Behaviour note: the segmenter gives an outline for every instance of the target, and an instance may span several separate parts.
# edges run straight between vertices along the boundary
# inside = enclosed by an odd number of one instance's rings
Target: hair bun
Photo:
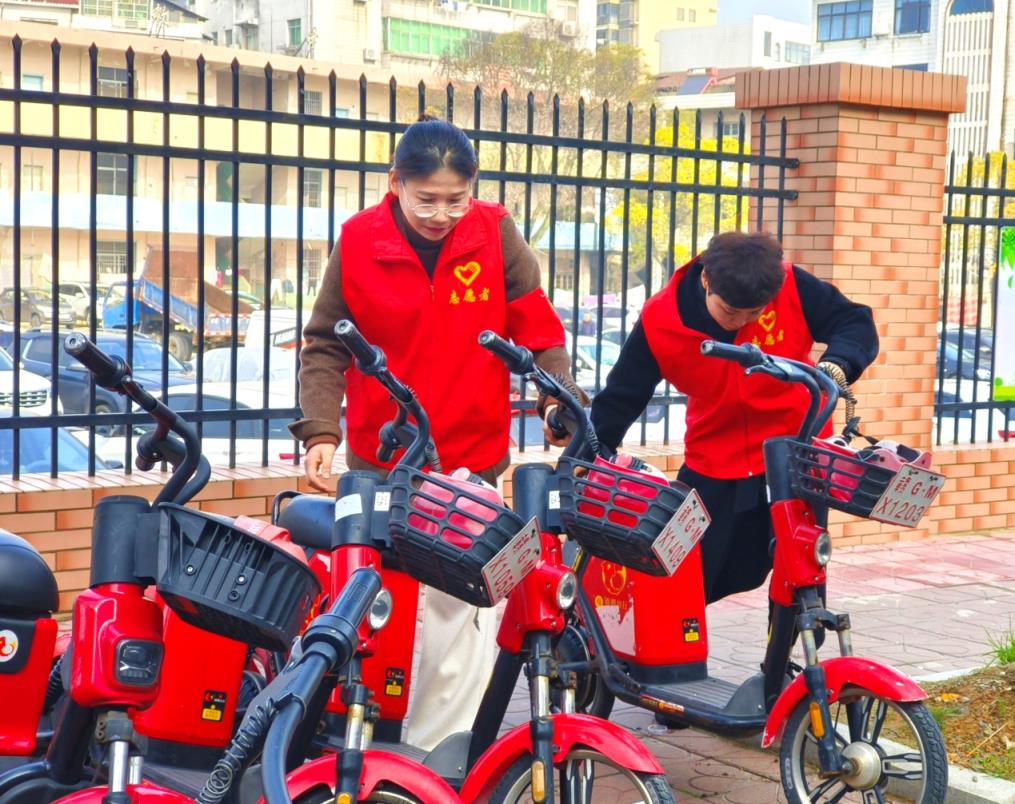
[[[435,121],[439,119],[434,115],[427,112],[422,112],[418,117],[415,122],[420,122]]]

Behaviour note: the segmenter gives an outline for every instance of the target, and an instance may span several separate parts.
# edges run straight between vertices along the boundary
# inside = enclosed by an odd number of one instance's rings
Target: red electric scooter
[[[927,695],[911,679],[883,663],[853,656],[849,615],[829,612],[822,598],[832,546],[826,527],[828,508],[906,526],[916,525],[943,485],[943,476],[928,471],[930,455],[887,443],[855,451],[845,438],[823,439],[816,437],[831,417],[841,392],[831,378],[807,364],[765,354],[755,347],[704,341],[702,354],[738,362],[747,370],[806,387],[811,402],[797,436],[769,439],[763,447],[774,530],[774,567],[770,582],[771,626],[762,672],[738,685],[708,675],[706,617],[697,539],[705,519],[684,506],[690,490],[678,483],[664,489],[611,468],[606,460],[582,460],[565,455],[560,462],[570,470],[561,485],[561,514],[569,535],[583,548],[574,566],[581,582],[575,619],[557,649],[584,671],[578,707],[606,717],[616,698],[660,714],[668,724],[742,735],[763,732],[763,747],[782,737],[780,772],[789,802],[884,802],[887,792],[899,793],[921,804],[941,804],[947,785],[947,760],[940,731],[923,702]],[[841,657],[818,661],[822,631],[837,633]],[[804,668],[790,664],[791,651],[798,638],[803,646]],[[675,571],[661,547],[664,541],[680,560]]]
[[[289,530],[294,542],[330,551],[333,594],[363,565],[380,566],[385,585],[400,592],[392,597],[391,620],[409,623],[361,641],[357,654],[341,678],[341,700],[345,707],[344,739],[328,744],[338,751],[297,767],[282,783],[279,746],[288,746],[288,757],[306,755],[318,720],[312,706],[298,728],[299,711],[265,753],[263,776],[267,803],[375,800],[438,801],[421,786],[427,779],[405,775],[408,760],[419,760],[467,801],[588,802],[593,797],[663,803],[674,799],[656,760],[630,733],[602,719],[573,713],[573,677],[558,672],[550,643],[562,630],[576,590],[576,578],[562,561],[559,538],[541,531],[537,523],[505,508],[492,488],[440,474],[426,414],[410,390],[389,374],[382,351],[369,345],[350,322],[339,322],[335,332],[357,360],[358,369],[383,383],[399,407],[398,415],[382,437],[382,461],[388,461],[395,443],[407,449],[385,482],[372,472],[347,472],[340,478],[337,503],[315,496],[296,496],[280,511],[279,524]],[[501,650],[471,731],[449,736],[427,754],[409,746],[376,740],[375,726],[386,703],[381,695],[372,701],[365,677],[369,661],[387,668],[384,692],[409,693],[418,581],[477,605],[488,606],[507,595],[507,604],[497,640]],[[523,665],[530,683],[531,720],[496,738]],[[522,354],[492,334],[483,345],[499,353]],[[551,714],[551,689],[564,701],[563,711]]]
[[[242,530],[231,521],[182,507],[206,484],[211,472],[193,428],[135,384],[124,361],[106,356],[80,335],[69,336],[65,348],[95,374],[98,383],[129,395],[158,422],[156,430],[139,440],[139,469],[166,459],[174,466],[173,474],[152,505],[137,496],[104,497],[95,508],[90,588],[76,599],[69,655],[63,658],[64,693],[53,715],[54,730],[43,757],[0,775],[0,801],[4,804],[43,804],[105,776],[115,802],[129,779],[138,781],[143,753],[149,760],[149,773],[168,762],[167,774],[186,775],[188,766],[203,776],[229,741],[249,646],[283,650],[302,626],[320,589],[311,570],[290,552]],[[11,678],[10,700],[25,700],[15,720],[4,717],[0,735],[22,735],[21,750],[29,754],[38,724],[52,650],[52,629],[39,617],[30,640],[18,640],[28,660]],[[37,572],[38,590],[24,598],[37,610],[51,590]],[[18,572],[37,571],[34,554],[22,549]],[[161,604],[145,593],[157,588]]]

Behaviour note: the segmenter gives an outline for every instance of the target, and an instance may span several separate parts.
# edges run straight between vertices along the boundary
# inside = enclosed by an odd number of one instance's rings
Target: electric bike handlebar
[[[440,471],[440,462],[432,440],[429,419],[412,390],[400,381],[388,370],[385,354],[379,347],[370,344],[358,330],[353,322],[343,319],[336,323],[334,333],[356,360],[357,368],[364,374],[374,377],[388,390],[399,409],[395,420],[386,424],[382,430],[378,458],[383,462],[388,462],[399,445],[407,450],[398,463],[418,468],[427,465],[436,471]],[[415,426],[408,424],[410,414],[416,422]]]
[[[286,759],[292,738],[324,676],[339,670],[351,660],[358,646],[360,625],[368,614],[381,588],[381,577],[375,569],[361,568],[354,572],[329,611],[316,617],[311,623],[301,639],[303,653],[294,666],[283,671],[289,678],[281,703],[266,736],[262,758],[261,775],[266,804],[291,804],[286,783]]]
[[[747,374],[760,372],[783,382],[804,385],[810,396],[810,403],[797,436],[798,441],[808,442],[818,434],[831,417],[841,394],[841,390],[832,378],[812,365],[787,358],[766,354],[753,344],[736,345],[707,340],[701,344],[702,355],[729,360],[744,366]]]
[[[133,379],[130,366],[120,356],[110,356],[80,333],[72,333],[64,341],[64,351],[76,359],[93,375],[97,384],[107,389],[127,396],[152,416],[157,425],[156,430],[138,439],[136,465],[140,471],[149,471],[158,461],[167,460],[173,465],[173,474],[155,500],[156,505],[163,502],[185,503],[204,487],[210,477],[210,464],[201,454],[200,443],[194,428],[163,403],[155,398]],[[182,445],[169,436],[169,432],[176,433],[182,440]]]
[[[587,414],[578,399],[551,374],[535,364],[531,352],[526,348],[512,344],[492,331],[486,330],[479,335],[479,344],[502,360],[510,371],[533,382],[541,393],[557,400],[562,411],[552,411],[547,417],[547,424],[555,434],[572,433],[572,438],[563,452],[568,457],[601,454],[602,447]]]

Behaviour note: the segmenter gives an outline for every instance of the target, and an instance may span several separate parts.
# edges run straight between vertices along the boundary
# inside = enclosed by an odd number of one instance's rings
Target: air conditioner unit
[[[236,25],[243,26],[257,26],[259,23],[259,18],[255,17],[251,17],[244,20],[239,21]]]
[[[364,48],[363,53],[363,62],[376,62],[378,59],[378,55],[377,51],[373,48]]]
[[[888,11],[879,11],[874,13],[872,21],[872,35],[879,38],[889,36],[892,31],[893,14]]]
[[[573,21],[563,21],[561,28],[561,32],[563,36],[570,37],[575,37],[577,34],[577,23]]]

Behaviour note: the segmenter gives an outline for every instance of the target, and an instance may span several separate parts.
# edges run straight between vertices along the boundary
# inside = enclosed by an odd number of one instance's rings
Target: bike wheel
[[[822,779],[819,775],[815,738],[812,732],[807,700],[801,701],[789,719],[780,747],[780,773],[789,804],[815,804],[857,802],[864,804],[884,804],[901,799],[919,804],[943,804],[946,795],[948,770],[947,757],[939,728],[925,705],[919,702],[897,702],[884,699],[864,688],[845,689],[830,711],[840,754],[853,762],[851,773],[832,779]]]
[[[375,789],[369,797],[357,801],[374,802],[378,804],[426,804],[396,785],[384,784]],[[293,804],[332,804],[335,799],[335,792],[323,784],[304,793],[295,800]]]
[[[598,673],[594,672],[576,672],[575,709],[578,713],[587,714],[605,719],[609,718],[615,702],[615,698]],[[583,627],[575,623],[569,623],[554,645],[554,653],[557,661],[563,663],[591,661],[592,656],[590,651],[588,634]],[[562,711],[559,692],[555,689],[551,693],[551,700],[556,711]]]
[[[574,749],[554,768],[553,779],[556,801],[566,804],[626,804],[630,802],[643,802],[647,804],[672,804],[676,799],[664,775],[639,773],[622,767],[605,755],[588,749]],[[511,766],[495,788],[490,800],[492,804],[518,804],[532,801],[532,756],[524,755]]]

